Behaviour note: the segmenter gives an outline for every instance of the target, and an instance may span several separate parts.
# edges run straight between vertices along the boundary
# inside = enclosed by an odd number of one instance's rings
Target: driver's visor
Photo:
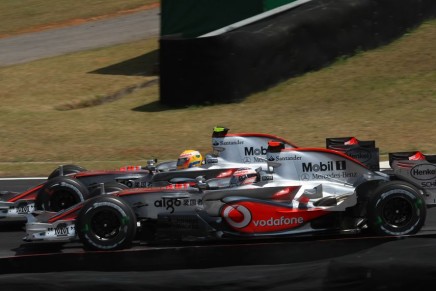
[[[184,157],[186,158],[179,158],[177,161],[177,166],[178,168],[182,167],[186,167],[187,169],[187,165],[189,162],[189,157]]]

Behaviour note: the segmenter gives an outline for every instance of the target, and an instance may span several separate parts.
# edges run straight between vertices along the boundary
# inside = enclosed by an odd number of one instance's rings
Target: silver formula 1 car
[[[357,160],[338,151],[320,148],[291,148],[279,141],[269,142],[264,167],[257,171],[258,177],[254,183],[241,186],[210,189],[199,182],[196,188],[172,189],[130,189],[98,196],[57,213],[44,212],[28,219],[25,241],[70,241],[79,239],[86,249],[108,250],[128,248],[138,233],[146,240],[157,237],[199,239],[250,238],[324,234],[356,233],[367,230],[379,235],[408,235],[417,233],[425,223],[426,213],[426,201],[422,192],[411,183],[381,172],[373,171]]]
[[[130,187],[141,187],[146,185],[151,178],[155,170],[161,166],[165,169],[170,163],[162,163],[162,165],[155,166],[154,161],[150,161],[147,167],[136,168],[124,167],[118,170],[94,171],[89,171],[82,167],[75,165],[63,165],[54,170],[48,177],[46,181],[28,190],[21,193],[6,191],[0,192],[0,218],[19,218],[23,217],[37,209],[48,209],[54,211],[58,211],[69,207],[88,198],[96,195],[100,192],[99,188],[102,182],[115,191]]]
[[[250,197],[233,192],[225,196],[220,196],[213,193],[206,193],[203,198],[203,207],[194,213],[178,214],[160,214],[161,227],[169,236],[178,237],[189,236],[193,229],[197,230],[196,236],[219,238],[249,238],[325,234],[357,233],[368,230],[371,234],[396,236],[416,234],[425,223],[427,207],[434,206],[434,200],[428,198],[423,191],[405,179],[404,176],[373,171],[358,161],[340,152],[321,149],[287,149],[276,143],[271,143],[267,156],[268,165],[273,171],[274,180],[286,183],[290,188],[290,196],[287,202],[266,201],[255,196]]]
[[[228,182],[232,174],[239,168],[243,166],[258,167],[264,164],[268,140],[282,141],[287,147],[296,147],[292,143],[274,135],[254,133],[229,133],[229,128],[215,127],[212,134],[212,146],[213,154],[206,155],[205,162],[202,166],[188,169],[176,170],[176,161],[163,162],[159,164],[152,160],[145,167],[137,166],[124,167],[114,171],[90,171],[75,165],[68,165],[62,166],[52,172],[48,177],[47,181],[22,193],[6,192],[0,192],[0,218],[23,217],[36,210],[52,211],[56,212],[88,199],[97,195],[101,192],[101,184],[105,185],[106,192],[118,191],[127,188],[150,187],[155,186],[162,187],[171,184],[186,183],[186,179],[191,178],[193,184],[196,177],[201,176],[205,179],[218,178],[223,179],[223,183]]]

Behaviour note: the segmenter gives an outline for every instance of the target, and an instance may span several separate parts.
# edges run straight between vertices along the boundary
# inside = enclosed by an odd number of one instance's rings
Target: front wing
[[[53,223],[33,222],[26,222],[26,236],[22,239],[27,242],[36,241],[48,241],[67,242],[74,241],[78,239],[76,235],[75,226],[75,220],[60,220]]]
[[[10,202],[0,201],[0,219],[7,218],[15,219],[16,218],[25,218],[27,214],[28,214],[32,213],[35,209],[35,204],[33,200],[19,200],[14,202]]]

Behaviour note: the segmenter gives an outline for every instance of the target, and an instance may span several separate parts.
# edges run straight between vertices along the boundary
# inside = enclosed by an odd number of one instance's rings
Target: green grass
[[[339,60],[327,68],[290,79],[269,90],[252,95],[241,103],[210,106],[194,106],[183,109],[174,109],[160,105],[158,79],[153,70],[157,60],[158,39],[153,39],[56,57],[8,67],[0,68],[0,124],[0,176],[15,176],[46,175],[56,166],[63,163],[75,163],[90,169],[111,169],[127,164],[145,164],[145,160],[156,157],[162,160],[175,159],[184,149],[198,149],[204,153],[211,151],[211,129],[217,125],[227,126],[234,132],[258,132],[276,134],[304,147],[324,147],[326,137],[355,136],[362,140],[375,139],[383,158],[391,151],[421,150],[425,153],[436,153],[436,143],[433,117],[436,111],[436,21],[429,21],[398,40],[384,47]],[[99,100],[106,100],[102,105],[91,106]],[[124,89],[127,94],[111,98]]]

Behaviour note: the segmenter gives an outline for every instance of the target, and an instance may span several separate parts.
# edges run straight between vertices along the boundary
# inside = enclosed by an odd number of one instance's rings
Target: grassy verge
[[[115,168],[127,164],[141,164],[154,156],[161,160],[174,159],[185,149],[193,148],[205,152],[209,152],[211,130],[216,125],[228,126],[234,132],[261,132],[279,135],[301,146],[324,146],[326,137],[355,136],[360,139],[375,139],[384,159],[390,151],[422,150],[426,153],[436,153],[433,116],[436,109],[436,41],[436,21],[429,21],[388,46],[339,60],[330,67],[288,80],[269,90],[251,96],[241,103],[210,106],[195,106],[183,109],[173,109],[159,105],[158,76],[154,75],[153,68],[157,58],[158,39],[154,39],[41,60],[21,65],[0,68],[1,105],[0,110],[0,176],[12,176],[45,175],[60,163],[75,163],[91,169]],[[95,101],[132,87],[138,88],[100,105],[83,107],[76,104],[94,105]]]

